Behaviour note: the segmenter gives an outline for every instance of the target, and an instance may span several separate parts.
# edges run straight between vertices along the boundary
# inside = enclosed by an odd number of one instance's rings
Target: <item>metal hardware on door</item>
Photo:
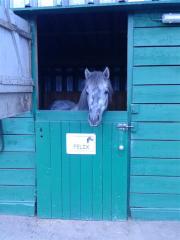
[[[127,131],[129,129],[131,129],[135,127],[133,125],[129,125],[125,123],[119,123],[118,125],[117,123],[117,128],[122,129],[120,130]]]
[[[118,149],[121,151],[125,150],[124,149],[124,145],[119,145]]]

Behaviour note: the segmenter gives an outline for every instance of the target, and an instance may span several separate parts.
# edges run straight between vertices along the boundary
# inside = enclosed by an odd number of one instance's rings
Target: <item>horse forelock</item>
[[[112,94],[113,90],[112,92],[112,87],[110,79],[105,78],[103,74],[103,72],[99,71],[95,71],[91,72],[91,73],[88,79],[85,79],[85,85],[86,87],[90,86],[95,89],[96,88],[99,86],[107,86],[111,94]]]

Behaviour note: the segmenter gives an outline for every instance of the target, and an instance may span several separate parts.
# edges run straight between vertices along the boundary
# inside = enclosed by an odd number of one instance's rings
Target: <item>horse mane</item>
[[[75,108],[75,110],[88,110],[88,106],[86,92],[86,88],[84,88],[81,93],[79,101]]]

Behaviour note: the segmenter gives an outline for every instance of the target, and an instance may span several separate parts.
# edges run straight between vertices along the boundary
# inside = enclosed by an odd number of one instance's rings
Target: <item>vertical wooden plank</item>
[[[112,127],[112,217],[114,220],[121,219],[126,219],[127,215],[127,145],[126,143],[127,133],[128,132],[117,129],[116,124],[113,124]],[[122,145],[124,148],[124,150],[119,151],[119,145]]]
[[[112,204],[111,193],[112,175],[112,171],[111,152],[111,144],[112,134],[111,127],[111,123],[104,123],[103,126],[103,219],[106,220],[111,220],[112,218]]]
[[[128,38],[127,45],[127,49],[128,53],[127,60],[127,90],[128,88],[127,95],[127,120],[129,125],[131,125],[132,117],[132,99],[133,87],[132,89],[133,81],[133,75],[134,55],[134,51],[133,47],[134,43],[134,23],[135,25],[134,18],[135,14],[129,14],[128,17],[128,33],[127,40]],[[131,147],[131,133],[130,131],[128,132],[126,141],[130,143],[130,144],[127,144],[127,148],[126,150],[127,152],[125,158],[127,166],[125,170],[127,174],[126,178],[128,178],[124,181],[126,181],[125,191],[126,197],[125,195],[126,200],[124,208],[127,208],[125,209],[126,213],[126,217],[127,216],[129,196],[130,180],[129,176],[130,174],[130,165],[131,151],[130,147]]]
[[[62,122],[62,140],[61,138],[62,144],[62,218],[66,219],[70,219],[70,185],[69,172],[70,164],[69,155],[66,154],[66,133],[70,132],[69,131],[69,122]]]
[[[80,163],[80,155],[71,155],[69,156],[70,162],[70,176],[69,174],[70,180],[70,215],[71,219],[80,219],[80,178],[81,174]],[[70,122],[70,132],[73,133],[80,133],[80,122]]]
[[[92,189],[93,187],[92,182],[93,170],[92,165],[93,157],[92,155],[89,155],[81,157],[81,219],[93,219],[92,214]],[[87,124],[89,123],[82,122],[81,125],[81,132],[84,133],[92,133],[92,128]]]
[[[92,129],[93,131],[96,135],[96,155],[93,156],[93,219],[96,220],[102,220],[102,141],[103,137],[102,126],[101,124],[100,126]]]
[[[120,198],[118,203],[120,207],[119,215],[119,219],[127,219],[128,215],[128,188],[129,176],[130,172],[128,164],[128,159],[130,148],[128,147],[130,147],[128,143],[129,143],[129,139],[130,139],[128,135],[129,134],[128,131],[121,131],[119,135],[119,145],[122,143],[124,147],[124,150],[120,152],[119,166],[120,170],[119,175],[119,188],[121,189],[120,193],[121,192]]]
[[[37,122],[36,127],[36,142],[37,146],[38,146],[36,151],[37,157],[37,215],[40,217],[46,217],[51,218],[51,165],[50,156],[50,139],[49,122]]]
[[[38,86],[39,88],[38,81],[38,60],[37,53],[38,49],[37,44],[37,22],[35,16],[31,21],[30,19],[31,29],[32,38],[31,49],[31,72],[33,81],[35,86],[35,90],[33,92],[33,105],[32,103],[33,109],[34,114],[38,108],[39,104],[39,93]]]
[[[52,178],[52,218],[61,218],[62,216],[62,188],[61,163],[62,143],[61,140],[61,123],[59,122],[51,122],[50,125],[50,129],[51,135],[50,139],[51,143],[51,158]]]
[[[120,193],[119,192],[119,187],[118,176],[120,173],[120,171],[118,161],[120,157],[118,149],[119,138],[118,134],[118,130],[115,126],[115,124],[112,124],[111,130],[112,132],[112,140],[111,138],[112,146],[111,152],[112,156],[112,218],[113,220],[117,220],[119,217],[119,213],[118,215],[119,210],[118,201],[118,197]]]

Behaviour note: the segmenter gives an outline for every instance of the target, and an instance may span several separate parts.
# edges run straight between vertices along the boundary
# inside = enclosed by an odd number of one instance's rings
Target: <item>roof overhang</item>
[[[23,15],[31,15],[35,16],[41,14],[46,14],[53,13],[58,14],[63,13],[71,13],[88,11],[105,11],[105,10],[129,12],[147,11],[151,11],[155,12],[163,10],[177,11],[180,10],[180,0],[169,0],[164,1],[159,1],[131,2],[123,2],[108,4],[91,4],[71,6],[65,6],[45,7],[25,8],[17,9],[13,9],[13,10],[16,14]]]

